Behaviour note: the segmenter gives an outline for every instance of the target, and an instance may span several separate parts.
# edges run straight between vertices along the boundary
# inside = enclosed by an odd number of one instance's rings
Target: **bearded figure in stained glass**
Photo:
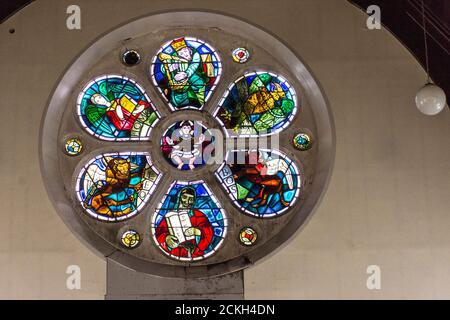
[[[173,256],[177,257],[193,259],[199,257],[212,250],[214,234],[214,230],[208,218],[201,210],[196,208],[200,205],[197,199],[196,190],[192,187],[187,186],[178,191],[177,196],[177,201],[164,216],[156,228],[155,236],[162,249]]]
[[[285,83],[275,76],[268,73],[254,74],[247,75],[238,80],[229,90],[228,94],[222,105],[218,110],[218,116],[227,129],[232,129],[237,135],[245,135],[268,134],[273,132],[287,124],[292,116],[295,109],[295,104],[293,95]]]
[[[83,188],[85,195],[83,202],[84,207],[93,211],[100,215],[107,217],[120,217],[128,214],[138,209],[139,205],[143,200],[148,191],[150,182],[155,182],[157,174],[148,167],[145,156],[133,156],[129,158],[117,157],[105,157],[94,162],[87,170],[85,175],[82,179]]]
[[[179,38],[174,40],[158,54],[153,66],[155,79],[159,88],[174,109],[178,109],[189,108],[198,109],[202,108],[216,80],[219,73],[219,62],[214,52],[206,45],[192,39]]]

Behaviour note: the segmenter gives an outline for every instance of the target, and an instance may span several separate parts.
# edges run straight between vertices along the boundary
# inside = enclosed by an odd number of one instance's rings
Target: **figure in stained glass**
[[[203,152],[207,146],[211,145],[214,141],[214,138],[206,128],[198,122],[188,121],[181,121],[172,125],[165,133],[161,140],[161,150],[167,161],[180,170],[193,170],[198,167],[204,165],[209,158],[210,154],[204,154]]]
[[[152,66],[152,73],[154,77],[155,84],[174,110],[188,108],[197,109],[201,109],[208,98],[219,78],[221,71],[221,65],[218,57],[215,51],[207,44],[200,40],[187,37],[176,39],[163,46],[154,59]]]
[[[243,210],[251,214],[263,217],[267,217],[277,215],[281,213],[291,206],[295,200],[299,189],[300,181],[298,172],[293,163],[286,158],[273,151],[272,152],[259,150],[260,151],[248,151],[243,155],[244,151],[235,152],[231,153],[232,156],[239,154],[245,159],[244,163],[234,163],[234,157],[228,157],[227,160],[218,171],[216,175],[230,195]]]
[[[265,135],[277,132],[287,126],[292,119],[296,111],[296,101],[294,91],[284,79],[270,73],[265,72],[263,73],[253,73],[247,74],[234,82],[226,92],[215,113],[216,118],[224,125],[226,129],[231,129],[234,135],[244,135],[249,136],[260,135]]]
[[[153,220],[153,234],[161,249],[167,254],[174,258],[185,260],[196,260],[204,258],[215,252],[225,236],[226,230],[226,223],[224,214],[217,201],[203,182],[195,182],[190,184],[182,183],[174,183],[156,213]]]
[[[80,95],[79,114],[82,122],[86,129],[93,135],[106,140],[147,140],[151,129],[157,122],[159,116],[151,104],[150,100],[139,86],[133,81],[124,77],[116,76],[110,76],[96,79],[86,87]]]
[[[100,156],[86,166],[79,179],[78,194],[84,208],[92,215],[102,220],[114,221],[134,215],[143,206],[154,189],[154,185],[158,182],[160,176],[156,169],[151,166],[145,155],[130,155],[112,154],[110,155]]]

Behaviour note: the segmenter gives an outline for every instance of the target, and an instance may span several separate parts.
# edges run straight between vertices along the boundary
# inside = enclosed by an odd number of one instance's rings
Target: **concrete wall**
[[[310,67],[326,93],[335,117],[337,140],[336,164],[329,190],[321,206],[302,233],[280,252],[245,273],[246,298],[450,298],[450,232],[450,147],[450,113],[448,109],[438,116],[430,118],[421,115],[415,108],[413,97],[425,80],[425,73],[410,54],[386,31],[370,31],[365,28],[365,15],[343,0],[223,1],[98,0],[94,1],[38,0],[0,26],[0,72],[2,76],[0,90],[2,116],[0,153],[2,190],[0,200],[3,205],[0,216],[0,298],[104,298],[106,278],[106,264],[78,241],[63,224],[49,202],[40,176],[38,157],[38,137],[40,120],[49,94],[66,66],[83,48],[100,34],[134,17],[160,10],[175,8],[197,8],[218,10],[241,17],[272,31],[297,51]],[[65,26],[67,5],[75,3],[82,7],[82,31],[68,31]],[[382,291],[369,291],[366,287],[366,267],[372,264],[380,265],[382,272]],[[72,264],[80,265],[82,272],[82,291],[66,290],[66,267]]]

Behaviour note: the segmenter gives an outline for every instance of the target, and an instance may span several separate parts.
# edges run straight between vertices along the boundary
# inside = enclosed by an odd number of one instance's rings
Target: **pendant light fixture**
[[[444,108],[446,104],[446,96],[444,91],[440,87],[433,84],[430,77],[429,68],[428,48],[425,12],[424,0],[422,0],[422,16],[424,36],[425,50],[426,67],[427,77],[427,84],[419,90],[417,94],[415,99],[417,107],[423,114],[432,116],[437,114],[441,112]]]

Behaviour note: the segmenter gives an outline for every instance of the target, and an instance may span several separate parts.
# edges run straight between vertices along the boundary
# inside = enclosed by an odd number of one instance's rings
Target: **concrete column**
[[[192,279],[164,278],[137,272],[127,268],[107,258],[107,282],[105,300],[146,300],[161,299],[184,300],[207,299],[225,300],[228,299],[244,299],[244,286],[243,271],[206,279]]]

